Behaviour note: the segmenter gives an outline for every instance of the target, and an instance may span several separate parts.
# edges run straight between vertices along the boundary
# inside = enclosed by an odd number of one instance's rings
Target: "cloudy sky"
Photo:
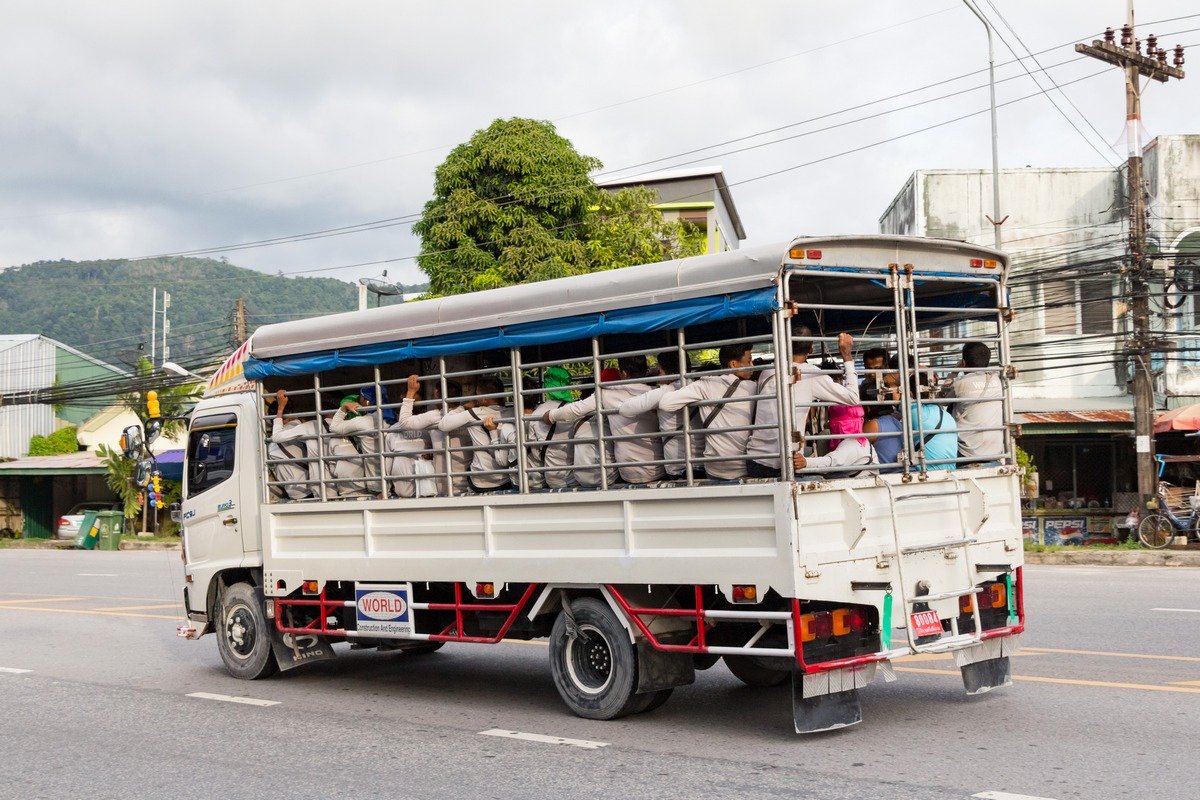
[[[985,28],[959,0],[759,0],[735,4],[710,0],[610,0],[606,2],[325,2],[269,0],[188,3],[124,0],[88,2],[5,3],[0,40],[0,268],[43,260],[121,258],[199,252],[262,271],[354,278],[381,275],[409,283],[424,280],[412,258],[420,248],[406,224],[431,195],[433,170],[451,148],[499,116],[549,119],[580,151],[604,162],[602,177],[695,165],[723,166],[751,245],[781,241],[796,234],[873,232],[884,209],[914,169],[991,167]],[[1120,71],[1074,53],[1073,46],[1125,21],[1126,0],[978,0],[995,25],[1001,166],[1104,166],[1123,161],[1124,88]],[[1148,135],[1200,133],[1200,78],[1149,86],[1142,100]],[[1137,0],[1137,31],[1191,47],[1188,60],[1200,68],[1200,10],[1193,0]],[[1023,69],[1005,43],[1024,57]]]

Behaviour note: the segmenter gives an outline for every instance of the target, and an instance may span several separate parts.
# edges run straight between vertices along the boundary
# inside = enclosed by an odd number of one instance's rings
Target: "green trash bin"
[[[76,547],[84,549],[94,549],[99,539],[100,528],[97,523],[97,515],[101,512],[93,511],[86,511],[80,525],[80,533],[75,543]]]
[[[96,522],[99,529],[99,550],[118,550],[123,526],[123,514],[118,511],[107,510],[98,512]]]

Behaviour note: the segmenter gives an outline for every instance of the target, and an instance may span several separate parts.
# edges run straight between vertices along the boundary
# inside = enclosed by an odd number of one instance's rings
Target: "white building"
[[[1011,295],[1016,317],[1012,330],[1012,361],[1021,374],[1013,385],[1014,405],[1022,425],[1021,445],[1035,456],[1044,485],[1044,494],[1121,505],[1133,486],[1131,369],[1122,352],[1131,330],[1127,249],[1129,230],[1127,183],[1124,165],[1117,169],[1024,168],[1000,170],[1002,247],[1012,255]],[[1184,338],[1196,330],[1200,312],[1200,135],[1160,136],[1143,149],[1150,225],[1148,236],[1155,255],[1151,294],[1152,326],[1176,346],[1172,355],[1154,359],[1160,409],[1200,400],[1200,340]],[[983,244],[993,243],[991,170],[921,170],[913,174],[880,219],[880,232],[955,238]]]
[[[678,219],[686,227],[705,235],[703,253],[714,253],[737,249],[746,235],[721,167],[717,166],[703,166],[695,168],[663,171],[597,182],[599,187],[611,192],[632,186],[647,186],[658,194],[658,202],[653,205],[669,220]]]

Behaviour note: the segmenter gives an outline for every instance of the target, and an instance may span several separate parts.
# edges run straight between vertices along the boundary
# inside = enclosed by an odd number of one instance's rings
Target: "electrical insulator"
[[[1165,65],[1167,62],[1167,58],[1166,51],[1160,47],[1156,52],[1157,59],[1160,63]]]
[[[1133,44],[1132,29],[1130,25],[1127,24],[1122,26],[1121,31],[1121,47],[1128,47]]]
[[[1115,40],[1115,33],[1113,28],[1109,27],[1105,30],[1104,37],[1104,41],[1109,44],[1113,44]]]
[[[1157,36],[1151,33],[1147,38],[1146,42],[1147,46],[1147,54],[1153,56],[1157,49]]]
[[[1183,46],[1177,44],[1174,49],[1174,66],[1181,67],[1184,65],[1184,50]]]
[[[1134,39],[1133,44],[1133,49],[1135,53],[1141,54],[1141,39]]]

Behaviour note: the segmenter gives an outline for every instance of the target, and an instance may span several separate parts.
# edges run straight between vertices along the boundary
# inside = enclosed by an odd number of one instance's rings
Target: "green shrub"
[[[76,429],[73,425],[61,429],[48,436],[33,436],[30,441],[29,456],[47,456],[79,452],[79,447],[76,437]]]

